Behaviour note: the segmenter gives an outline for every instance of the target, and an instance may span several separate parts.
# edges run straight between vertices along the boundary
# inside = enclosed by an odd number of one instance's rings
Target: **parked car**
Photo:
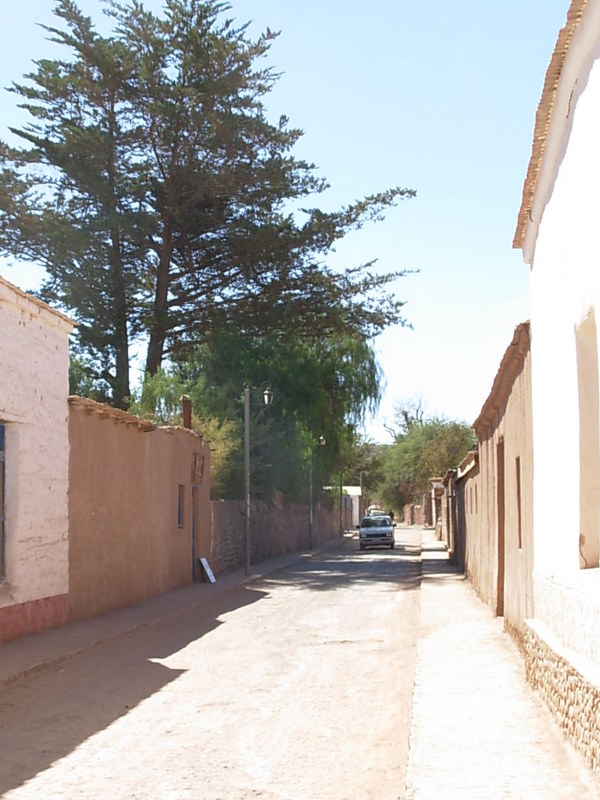
[[[394,534],[394,524],[390,516],[386,515],[376,516],[370,515],[363,518],[359,527],[359,548],[363,551],[366,547],[373,546],[388,546],[393,550],[395,545]]]
[[[372,505],[367,508],[367,516],[385,516],[386,512],[378,506]]]

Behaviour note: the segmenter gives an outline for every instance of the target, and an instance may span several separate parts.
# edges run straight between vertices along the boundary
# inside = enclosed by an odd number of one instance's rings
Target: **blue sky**
[[[239,23],[250,21],[252,35],[268,27],[282,33],[272,46],[268,62],[283,74],[267,102],[270,114],[288,114],[291,124],[305,130],[296,153],[314,162],[332,186],[317,202],[331,209],[394,185],[416,189],[417,197],[392,210],[384,220],[349,236],[331,257],[333,266],[350,266],[377,258],[377,270],[420,270],[395,282],[392,290],[405,302],[405,316],[413,327],[389,329],[374,342],[387,383],[378,418],[367,421],[366,434],[375,441],[390,441],[385,426],[393,426],[394,404],[419,397],[427,414],[474,422],[485,400],[516,325],[528,318],[528,267],[511,247],[531,146],[535,114],[557,35],[566,18],[569,0],[429,0],[371,0],[370,4],[347,0],[232,0],[230,13]],[[52,22],[53,1],[23,0],[4,10],[1,34],[0,86],[5,87],[31,69],[31,60],[54,53],[35,22]],[[29,267],[4,267],[1,274],[23,288],[36,288],[40,273]],[[13,95],[0,92],[0,138],[7,138],[7,127],[19,121]],[[80,0],[80,9],[101,21],[100,0]],[[149,0],[144,5],[157,12],[163,3]]]

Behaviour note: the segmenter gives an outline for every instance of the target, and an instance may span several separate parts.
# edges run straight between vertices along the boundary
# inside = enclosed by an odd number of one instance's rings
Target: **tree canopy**
[[[228,453],[228,459],[216,465],[214,497],[240,497],[243,488],[242,453],[243,387],[251,387],[251,435],[253,474],[253,495],[268,498],[276,487],[291,499],[303,499],[308,484],[307,475],[314,455],[315,487],[343,462],[349,466],[355,426],[363,420],[366,409],[377,404],[381,390],[381,376],[372,348],[362,340],[332,338],[316,344],[299,338],[280,339],[276,336],[251,337],[231,331],[220,333],[215,340],[199,346],[182,362],[174,364],[168,374],[161,370],[147,380],[133,410],[162,422],[174,422],[180,413],[180,397],[184,392],[191,398],[197,427],[212,440],[219,454]],[[264,409],[261,394],[268,385],[275,393],[271,408]],[[322,436],[326,443],[322,448],[318,443]]]
[[[396,415],[398,424],[394,443],[386,449],[383,461],[383,478],[376,493],[386,504],[400,511],[406,503],[421,501],[424,494],[430,490],[429,480],[434,477],[443,477],[449,469],[454,469],[476,443],[475,435],[471,427],[461,422],[449,420],[442,417],[426,417],[421,406],[409,403],[399,407]]]
[[[389,283],[404,272],[376,274],[372,262],[337,271],[327,265],[327,256],[344,234],[380,219],[387,208],[415,192],[397,186],[326,213],[308,201],[328,187],[313,165],[292,155],[301,133],[283,116],[272,123],[263,105],[278,76],[264,61],[276,34],[268,29],[254,41],[227,15],[229,4],[212,0],[165,0],[162,16],[151,13],[137,0],[107,0],[106,10],[114,25],[109,36],[101,36],[73,0],[59,0],[54,10],[58,24],[46,28],[50,38],[64,49],[63,59],[38,59],[35,70],[11,87],[30,116],[27,125],[11,131],[24,143],[19,147],[0,145],[0,253],[43,265],[48,275],[39,295],[73,315],[77,322],[77,367],[95,391],[117,406],[126,406],[130,395],[129,372],[133,344],[143,342],[146,373],[155,375],[165,360],[181,363],[202,343],[216,341],[217,333],[234,329],[252,340],[290,340],[288,356],[301,358],[317,341],[333,348],[324,358],[338,358],[335,347],[362,348],[388,324],[403,323],[401,302],[388,290]],[[349,386],[345,381],[326,402],[337,402]],[[353,374],[357,397],[361,397],[360,376]],[[306,351],[297,345],[302,339],[309,343]]]

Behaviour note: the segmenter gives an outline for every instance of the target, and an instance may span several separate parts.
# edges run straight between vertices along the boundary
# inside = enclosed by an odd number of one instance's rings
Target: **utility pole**
[[[250,575],[250,429],[250,391],[248,385],[244,389],[244,465],[245,487],[245,574]]]

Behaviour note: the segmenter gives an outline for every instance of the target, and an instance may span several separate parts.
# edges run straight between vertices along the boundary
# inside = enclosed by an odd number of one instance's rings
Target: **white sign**
[[[216,581],[215,577],[209,564],[206,558],[202,557],[199,560],[206,575],[210,583],[215,583]]]

